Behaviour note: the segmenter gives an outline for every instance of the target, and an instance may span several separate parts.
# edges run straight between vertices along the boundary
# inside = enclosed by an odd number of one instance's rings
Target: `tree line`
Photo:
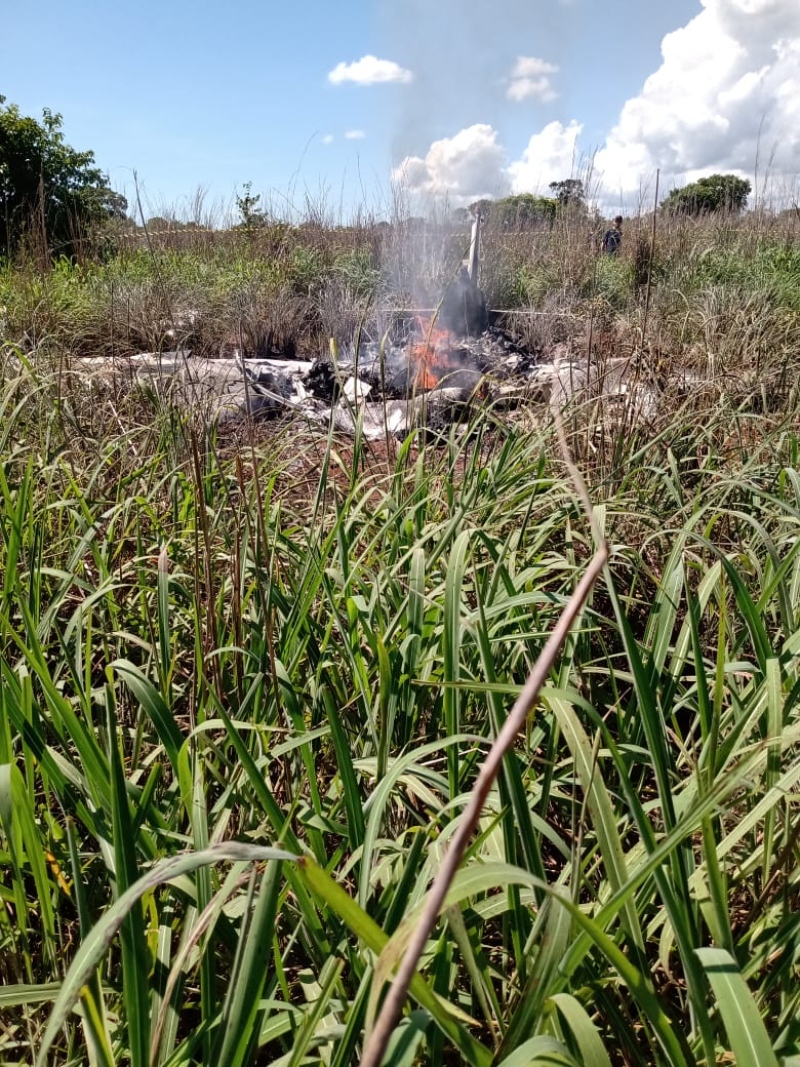
[[[490,216],[495,224],[508,229],[538,224],[553,224],[559,215],[588,212],[584,182],[571,178],[549,183],[552,196],[548,197],[526,193],[514,194],[495,201],[484,200],[473,203],[469,209],[457,209],[456,218],[465,218],[479,210],[484,216]],[[696,217],[715,212],[740,213],[745,209],[752,183],[733,174],[714,174],[670,191],[660,204],[661,210],[671,215]]]
[[[128,205],[124,197],[110,189],[108,176],[96,165],[93,151],[77,151],[64,141],[61,115],[45,108],[40,121],[22,114],[19,108],[0,95],[0,258],[10,258],[28,243],[51,256],[75,256],[83,239],[97,227],[112,219],[125,217]],[[550,197],[523,192],[494,201],[477,201],[470,209],[491,213],[494,223],[509,229],[537,224],[552,224],[561,213],[586,211],[586,192],[581,179],[568,178],[550,183]],[[661,209],[672,214],[692,216],[719,211],[738,213],[744,209],[751,189],[750,182],[731,174],[714,174],[673,190],[661,201]],[[243,215],[258,213],[258,197],[252,197],[248,184],[245,198],[237,200]],[[466,222],[471,212],[462,207],[454,212],[454,218]]]

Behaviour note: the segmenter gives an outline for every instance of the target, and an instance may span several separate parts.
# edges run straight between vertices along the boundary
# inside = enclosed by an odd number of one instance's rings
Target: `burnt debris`
[[[458,275],[444,293],[436,320],[436,327],[450,332],[459,338],[481,336],[489,325],[485,296],[482,291],[470,275],[466,267],[462,267]]]

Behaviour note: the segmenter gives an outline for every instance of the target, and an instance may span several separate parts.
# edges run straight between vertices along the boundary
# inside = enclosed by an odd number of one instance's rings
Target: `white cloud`
[[[334,139],[334,135],[329,133],[324,135],[323,135],[321,139],[323,144],[326,145],[333,143]]]
[[[549,75],[559,72],[558,66],[535,57],[519,56],[516,61],[509,77],[509,82],[506,95],[509,99],[520,101],[533,97],[537,98],[544,102],[555,100],[557,96]]]
[[[360,59],[348,64],[341,62],[328,74],[328,80],[331,84],[338,85],[346,83],[352,83],[360,85],[371,85],[381,83],[406,83],[411,82],[413,77],[412,72],[402,67],[394,61],[378,58],[372,55],[366,55]]]
[[[562,180],[575,174],[577,169],[577,142],[583,127],[573,120],[568,126],[554,120],[539,133],[532,136],[520,160],[509,163],[496,131],[489,125],[479,124],[463,129],[453,136],[434,142],[424,157],[412,156],[406,158],[394,172],[394,179],[402,181],[409,192],[429,196],[446,196],[454,204],[470,202],[483,197],[498,198],[513,192],[536,192],[547,196],[549,182]]]
[[[759,195],[767,175],[777,203],[798,192],[800,177],[800,2],[796,0],[702,0],[703,10],[683,27],[664,36],[661,63],[636,96],[625,102],[616,123],[592,161],[590,195],[597,195],[605,211],[651,206],[657,170],[661,200],[671,188],[715,172],[735,173],[753,180],[756,169]],[[432,144],[425,156],[409,156],[398,169],[411,192],[448,196],[452,203],[464,203],[482,197],[529,191],[547,195],[549,182],[582,175],[587,146],[578,144],[583,127],[574,119],[567,124],[555,121],[532,135],[520,158],[510,162],[493,126],[477,124]],[[547,90],[529,85],[556,72],[545,60],[519,56],[508,80],[508,96],[519,100]]]
[[[393,172],[394,179],[402,183],[410,193],[425,196],[446,196],[452,204],[457,205],[485,197],[503,196],[509,191],[510,185],[506,167],[506,153],[497,140],[497,132],[488,124],[476,124],[460,131],[453,136],[433,142],[425,157],[409,156]]]
[[[508,169],[514,193],[531,192],[547,195],[550,182],[563,180],[575,174],[578,162],[577,153],[577,142],[583,127],[573,120],[567,127],[557,120],[545,125],[541,132],[532,136],[520,160],[512,163]]]
[[[752,178],[758,164],[762,177],[768,168],[775,178],[800,174],[800,4],[795,0],[702,0],[704,10],[685,26],[666,36],[662,43],[662,64],[646,81],[639,95],[627,101],[603,148],[596,154],[595,167],[606,197],[635,198],[639,190],[648,199],[659,168],[661,191],[712,172],[732,172]]]
[[[346,139],[351,140],[355,140],[364,139],[366,136],[365,131],[358,129],[353,129],[346,131],[344,135]]]

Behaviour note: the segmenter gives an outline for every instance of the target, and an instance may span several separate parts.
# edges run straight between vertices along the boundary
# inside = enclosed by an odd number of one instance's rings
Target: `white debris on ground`
[[[409,359],[410,346],[381,346],[372,342],[337,355],[335,360],[203,358],[182,349],[160,353],[145,353],[123,358],[86,358],[73,360],[68,372],[86,382],[113,382],[116,388],[141,387],[210,421],[225,422],[249,415],[262,418],[287,413],[327,429],[332,424],[338,431],[354,434],[359,423],[365,437],[403,436],[416,426],[438,429],[461,420],[470,403],[506,409],[523,403],[560,406],[603,395],[629,405],[634,393],[643,410],[652,408],[657,399],[650,388],[639,388],[630,370],[630,360],[608,360],[603,370],[570,357],[570,353],[555,351],[555,360],[538,359],[489,337],[470,338],[456,345],[447,367],[436,367],[436,386],[424,390],[417,385],[418,372]]]

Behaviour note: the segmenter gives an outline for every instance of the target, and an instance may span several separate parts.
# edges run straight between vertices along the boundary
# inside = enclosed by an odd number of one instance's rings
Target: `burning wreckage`
[[[398,325],[394,337],[339,347],[332,343],[330,357],[307,364],[293,364],[274,360],[242,362],[251,394],[249,409],[252,413],[290,408],[310,421],[330,424],[340,431],[354,432],[357,419],[367,437],[383,437],[387,432],[403,436],[416,425],[435,430],[461,419],[471,403],[509,403],[542,386],[538,356],[521,348],[501,328],[490,326],[482,293],[463,273],[431,318],[405,317]]]
[[[562,404],[574,396],[600,393],[630,402],[627,380],[628,360],[608,361],[621,364],[618,368],[605,367],[602,376],[583,359],[574,363],[564,345],[559,353],[525,349],[490,319],[482,292],[465,266],[448,288],[439,307],[428,316],[405,314],[398,317],[389,337],[339,347],[332,343],[330,356],[313,360],[283,359],[200,358],[183,349],[171,352],[139,354],[123,360],[91,359],[79,361],[81,377],[135,381],[212,421],[225,422],[247,415],[258,417],[292,415],[309,423],[353,434],[358,426],[365,437],[379,439],[391,433],[401,438],[418,426],[434,431],[463,420],[471,404],[507,408],[529,399]]]
[[[262,418],[290,415],[309,423],[353,434],[358,423],[365,437],[382,438],[388,433],[402,437],[419,425],[434,430],[462,420],[471,403],[510,405],[532,394],[549,394],[553,368],[541,365],[540,353],[524,350],[501,328],[490,323],[483,295],[465,268],[447,290],[439,307],[427,316],[405,313],[398,316],[388,337],[339,346],[333,343],[326,358],[243,358],[239,352],[230,357],[203,358],[183,348],[161,353],[142,353],[128,357],[93,357],[74,361],[70,371],[92,387],[113,381],[115,389],[137,384],[209,421],[230,422],[247,415]]]

